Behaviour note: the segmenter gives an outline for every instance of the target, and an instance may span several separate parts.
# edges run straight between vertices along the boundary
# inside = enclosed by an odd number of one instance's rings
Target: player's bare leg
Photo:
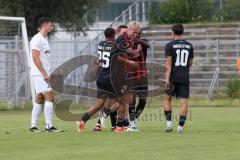
[[[128,94],[124,94],[126,95],[121,96],[119,103],[119,105],[117,113],[117,127],[112,131],[117,132],[126,132],[126,128],[125,130],[124,126],[125,112],[128,107],[129,103],[128,105],[130,99],[128,98],[130,98]]]
[[[166,95],[164,99],[164,110],[165,118],[167,123],[167,127],[165,128],[164,132],[171,132],[172,130],[173,125],[172,122],[172,108],[171,104],[172,98],[171,96]]]
[[[104,112],[102,109],[100,112],[99,110],[99,117],[97,121],[97,123],[94,129],[92,130],[95,131],[101,131],[103,127],[104,129],[106,126],[105,127],[105,122],[103,118]],[[110,108],[110,104],[111,106],[110,101],[110,100],[108,97],[105,101],[103,109],[104,108]]]
[[[125,109],[127,106],[127,104],[125,103],[120,103],[119,106],[117,113],[117,127],[112,131],[117,132],[125,132],[126,130],[124,126],[125,113]]]
[[[114,98],[107,98],[103,108],[100,114],[101,114],[99,118],[95,128],[94,127],[93,131],[101,131],[101,127],[105,128],[106,127],[105,124],[106,118],[113,112],[117,110],[119,106],[119,102]]]
[[[177,129],[178,134],[179,133],[182,133],[183,131],[183,127],[185,123],[187,117],[188,109],[188,99],[180,99],[180,114],[179,121],[179,125]]]
[[[95,103],[95,104],[91,106],[89,110],[88,109],[87,114],[91,117],[93,115],[102,108],[105,101],[105,99],[100,99],[98,98]]]
[[[101,120],[103,121],[106,120],[106,116],[107,117],[111,114],[117,112],[117,111],[119,107],[119,102],[115,99],[110,99],[110,108],[109,109],[105,109],[104,113],[105,111],[105,118],[104,116]],[[114,119],[112,123],[111,121],[112,125],[112,130],[115,126],[116,128],[116,119],[114,122]]]

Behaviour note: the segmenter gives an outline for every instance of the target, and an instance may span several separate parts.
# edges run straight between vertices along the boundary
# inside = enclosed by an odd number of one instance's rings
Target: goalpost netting
[[[0,102],[15,105],[19,105],[23,101],[30,100],[31,96],[32,98],[31,86],[29,82],[29,59],[28,61],[29,55],[28,40],[27,35],[25,19],[16,17],[0,17],[0,64],[1,62],[0,69]]]

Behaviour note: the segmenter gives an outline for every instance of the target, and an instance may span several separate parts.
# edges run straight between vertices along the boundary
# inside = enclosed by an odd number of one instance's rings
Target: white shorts
[[[51,84],[49,84],[44,80],[43,76],[32,76],[33,83],[34,85],[36,95],[37,94],[47,92],[52,91],[52,89],[50,85]]]

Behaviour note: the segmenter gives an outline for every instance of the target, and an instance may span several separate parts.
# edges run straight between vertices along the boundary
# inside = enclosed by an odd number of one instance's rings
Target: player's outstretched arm
[[[138,67],[138,63],[137,63],[134,61],[132,61],[122,57],[119,55],[118,57],[118,61],[131,67],[135,69]]]
[[[143,48],[133,49],[129,48],[126,50],[126,54],[127,53],[131,55],[136,55],[140,53],[142,49]]]

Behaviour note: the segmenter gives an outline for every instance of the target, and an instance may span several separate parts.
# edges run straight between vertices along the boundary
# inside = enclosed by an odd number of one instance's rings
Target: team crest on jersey
[[[128,86],[126,85],[124,85],[121,90],[121,91],[123,94],[128,90]]]

